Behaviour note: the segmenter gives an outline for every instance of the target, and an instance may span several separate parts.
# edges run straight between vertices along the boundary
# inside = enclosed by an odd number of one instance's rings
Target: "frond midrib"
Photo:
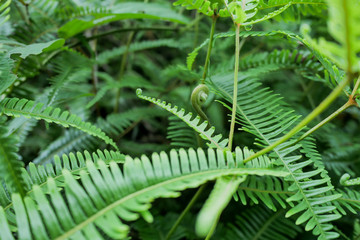
[[[55,239],[58,240],[62,240],[68,238],[76,232],[79,231],[89,224],[95,221],[97,218],[102,216],[114,208],[130,199],[135,198],[145,193],[153,191],[154,189],[162,187],[166,185],[174,183],[178,181],[183,181],[187,179],[190,179],[194,177],[205,175],[210,175],[214,174],[213,176],[209,176],[208,181],[215,178],[219,176],[232,175],[236,175],[253,173],[255,175],[259,174],[259,170],[263,170],[260,172],[268,171],[274,175],[275,171],[273,170],[261,168],[254,169],[248,168],[237,168],[235,169],[218,169],[206,171],[202,171],[193,173],[170,179],[164,181],[151,186],[145,188],[130,194],[112,203],[106,207],[98,211],[93,215],[83,222],[77,225],[70,230],[66,232],[60,236]],[[275,173],[277,174],[285,176],[289,173],[278,171]]]

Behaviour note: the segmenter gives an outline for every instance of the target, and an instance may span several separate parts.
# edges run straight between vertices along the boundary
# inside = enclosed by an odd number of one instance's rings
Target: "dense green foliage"
[[[360,0],[149,0],[141,1],[103,0],[84,1],[72,0],[0,0],[0,239],[230,239],[266,239],[270,240],[303,239],[359,239],[360,183],[360,112],[359,108],[360,62]]]

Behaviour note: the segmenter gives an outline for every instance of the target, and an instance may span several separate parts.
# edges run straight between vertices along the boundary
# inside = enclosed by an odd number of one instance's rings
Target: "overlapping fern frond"
[[[88,122],[83,122],[81,118],[73,114],[71,114],[67,111],[63,111],[59,108],[47,107],[44,110],[44,104],[40,103],[35,103],[34,101],[30,101],[26,99],[11,98],[7,98],[0,102],[0,113],[5,115],[17,117],[22,116],[29,118],[41,119],[46,121],[50,123],[53,122],[61,125],[65,127],[71,126],[103,140],[108,144],[112,145],[116,150],[117,147],[114,141],[110,138],[99,128],[95,126]]]
[[[264,177],[260,179],[254,176],[249,176],[239,187],[236,196],[236,200],[241,202],[244,206],[245,205],[252,203],[258,204],[263,202],[270,210],[276,211],[279,204],[283,208],[287,208],[289,205],[294,206],[293,202],[289,202],[285,201],[294,193],[288,190],[289,184],[286,182],[276,178],[268,177]]]
[[[354,214],[358,214],[358,213],[360,209],[360,194],[358,191],[350,189],[351,188],[345,188],[345,190],[337,190],[335,191],[343,195],[335,202],[335,204],[337,208],[340,212],[341,214],[346,215],[348,211]]]
[[[16,139],[12,136],[7,136],[7,128],[0,126],[0,165],[2,166],[0,169],[0,183],[5,182],[13,192],[16,192],[23,196],[25,195],[25,190],[24,186],[25,184],[24,180],[21,175],[21,169],[24,165],[20,158],[18,154],[18,149]],[[0,120],[0,124],[4,124],[1,118]]]
[[[259,15],[264,14],[275,11],[277,9],[286,7],[288,9],[277,18],[285,20],[293,20],[298,18],[303,15],[315,15],[320,14],[323,10],[327,8],[326,1],[324,0],[268,0],[260,0],[258,7],[259,11]]]
[[[285,218],[285,210],[280,210],[275,213],[265,208],[251,208],[246,210],[236,217],[236,221],[232,224],[230,224],[228,232],[225,239],[231,240],[232,239],[237,239],[248,240],[252,239],[275,240],[280,240],[295,239],[298,233],[302,231],[300,227],[296,225],[289,219]],[[246,229],[243,227],[246,226]]]
[[[295,206],[288,211],[287,216],[301,213],[296,222],[298,224],[306,223],[305,230],[313,230],[313,235],[319,235],[319,239],[333,239],[339,235],[335,232],[331,231],[332,228],[331,221],[339,218],[339,215],[333,211],[337,208],[330,203],[341,196],[340,194],[332,194],[333,187],[328,176],[320,157],[315,148],[313,141],[306,139],[299,143],[294,145],[295,139],[280,145],[274,149],[270,156],[278,161],[279,164],[285,167],[290,174],[286,179],[292,183],[287,190],[297,192],[286,201],[293,202]],[[256,136],[256,144],[264,148],[274,142],[296,124],[299,117],[286,107],[279,97],[267,89],[259,87],[260,83],[253,79],[246,79],[246,75],[239,79],[237,111],[237,116],[238,122],[242,124],[241,128]],[[223,76],[212,77],[211,85],[216,93],[228,101],[232,102],[232,75],[221,75]]]
[[[49,176],[55,180],[58,187],[64,187],[64,181],[63,170],[67,170],[74,176],[78,176],[81,170],[86,170],[86,161],[92,161],[95,165],[98,161],[102,161],[107,164],[110,162],[123,163],[125,160],[125,156],[117,152],[105,150],[104,151],[98,150],[95,152],[89,153],[88,151],[72,153],[67,155],[63,154],[61,157],[55,155],[53,164],[37,165],[30,163],[28,169],[22,168],[22,167],[18,169],[18,174],[23,180],[23,185],[24,193],[28,195],[32,193],[32,186],[35,184],[42,188],[46,186]],[[8,184],[4,187],[0,185],[0,206],[9,214],[9,210],[13,205],[11,198],[11,194],[16,192]]]
[[[2,94],[7,90],[8,90],[11,85],[15,82],[17,78],[12,72],[13,64],[14,66],[14,61],[8,57],[4,53],[0,53],[0,100],[6,96]]]
[[[216,128],[212,127],[208,129],[208,124],[206,120],[202,122],[199,116],[193,117],[191,112],[185,115],[185,109],[178,110],[177,106],[172,107],[172,106],[169,102],[168,104],[164,101],[150,97],[144,96],[141,89],[137,89],[136,93],[139,98],[146,100],[155,104],[173,114],[186,123],[190,127],[200,134],[200,137],[209,142],[208,145],[213,148],[224,149],[227,145],[228,139],[224,139],[221,134],[215,134],[215,129]]]
[[[208,0],[178,0],[173,3],[175,7],[176,6],[179,6],[186,7],[186,9],[191,10],[196,10],[201,13],[208,16],[212,16],[216,13],[214,11],[217,9],[219,4],[216,2],[214,3]]]
[[[55,179],[51,176],[47,181],[47,191],[42,190],[38,185],[33,185],[33,197],[27,196],[22,200],[18,194],[12,194],[13,205],[15,210],[17,228],[7,221],[3,207],[0,207],[0,238],[15,239],[10,231],[15,231],[17,236],[32,239],[36,232],[36,237],[64,239],[69,237],[87,239],[103,239],[102,233],[114,239],[124,238],[128,235],[129,227],[121,221],[133,221],[142,216],[147,222],[152,222],[152,217],[148,210],[152,201],[160,197],[179,197],[179,192],[187,188],[194,188],[205,182],[222,176],[267,175],[283,177],[287,175],[286,172],[274,169],[245,167],[242,162],[246,156],[240,149],[235,160],[230,152],[224,156],[223,151],[208,149],[208,158],[201,149],[195,151],[191,148],[188,152],[184,150],[170,152],[169,157],[166,153],[153,154],[151,162],[145,155],[140,160],[127,157],[122,171],[113,160],[108,165],[102,160],[97,161],[97,166],[90,160],[86,161],[86,170],[80,170],[80,181],[76,180],[74,176],[66,169],[62,171],[65,183],[65,196],[59,193]],[[50,198],[46,197],[45,192],[49,193]]]
[[[169,125],[167,129],[167,139],[171,140],[170,144],[172,147],[185,148],[189,148],[194,147],[194,143],[196,143],[197,142],[196,137],[194,134],[194,130],[189,127],[186,123],[179,119],[175,116],[171,116],[170,118],[169,116]]]
[[[12,1],[13,0],[1,0],[0,3],[0,26],[4,23],[9,20],[10,16],[10,5]]]

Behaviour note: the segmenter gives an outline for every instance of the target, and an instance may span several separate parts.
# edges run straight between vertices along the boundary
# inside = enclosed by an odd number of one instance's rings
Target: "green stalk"
[[[353,98],[355,98],[356,92],[358,90],[360,83],[360,76],[359,76],[356,82],[352,91],[351,96]]]
[[[208,66],[210,61],[210,57],[212,48],[214,35],[215,29],[216,21],[218,17],[215,13],[212,17],[212,24],[211,29],[209,42],[208,46],[207,55],[205,60],[204,69],[201,81],[201,84],[205,84],[206,75],[207,75]]]
[[[237,100],[238,80],[238,73],[239,63],[240,47],[239,38],[240,28],[240,24],[237,24],[236,29],[235,48],[235,57],[234,76],[234,82],[233,99],[232,114],[230,127],[229,140],[228,147],[231,152],[232,148],[232,145],[234,132],[235,126],[236,109],[237,105]]]
[[[135,33],[134,31],[131,31],[128,37],[128,41],[127,41],[125,53],[123,55],[121,62],[119,74],[118,79],[119,83],[122,79],[123,75],[125,71],[126,64],[129,50],[130,44],[132,40]],[[119,103],[120,93],[120,89],[118,89],[117,92],[116,96],[116,100],[114,110],[114,112],[116,112],[118,111]]]
[[[182,212],[168,233],[165,239],[165,240],[169,240],[170,238],[176,230],[179,225],[185,216],[189,211],[201,194],[205,188],[206,186],[206,184],[205,184],[200,187],[192,198],[191,200],[186,207]]]
[[[215,12],[212,18],[212,24],[209,39],[207,54],[205,61],[203,73],[200,83],[193,91],[191,95],[191,103],[193,107],[202,120],[206,120],[209,124],[209,120],[206,115],[201,108],[203,103],[205,102],[209,93],[209,89],[208,88],[205,84],[205,80],[206,78],[209,65],[212,48],[216,23],[218,16]]]
[[[305,133],[298,139],[296,143],[300,142],[302,140],[314,132],[337,116],[345,110],[350,107],[354,105],[355,105],[353,101],[348,101],[341,107],[337,110],[322,121],[318,124],[309,130]]]
[[[343,80],[328,96],[328,97],[323,100],[317,108],[316,108],[306,117],[296,126],[292,129],[280,139],[274,143],[265,148],[244,160],[244,163],[248,162],[272,150],[276,147],[288,140],[292,137],[321,113],[341,94],[343,90],[351,80],[350,74],[348,74],[346,79]]]

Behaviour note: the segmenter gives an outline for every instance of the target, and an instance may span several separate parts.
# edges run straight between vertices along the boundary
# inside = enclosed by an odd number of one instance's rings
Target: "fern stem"
[[[207,75],[208,67],[210,61],[210,57],[213,43],[215,29],[216,23],[218,16],[219,15],[214,14],[212,17],[212,24],[210,33],[210,37],[208,46],[207,55],[205,61],[203,73],[201,81],[201,84],[205,84],[205,80]]]
[[[132,40],[135,33],[133,30],[129,35],[128,38],[126,45],[126,49],[124,54],[123,55],[121,62],[119,74],[118,79],[119,83],[120,82],[122,78],[125,71],[126,64],[129,50],[130,44]],[[117,92],[116,96],[116,100],[114,110],[114,112],[117,112],[119,107],[120,89],[118,89]]]
[[[240,28],[240,24],[237,24],[236,29],[235,48],[235,57],[234,76],[234,84],[233,99],[232,114],[230,127],[229,140],[228,147],[231,152],[233,139],[235,124],[236,110],[237,104],[237,100],[238,80],[238,73],[239,63],[240,47],[239,38]]]
[[[176,230],[179,225],[185,216],[189,211],[201,194],[206,187],[207,184],[203,184],[197,191],[190,201],[186,207],[182,212],[172,227],[169,231],[165,239],[165,240],[169,240],[170,238]]]
[[[274,143],[265,148],[244,160],[244,163],[248,162],[272,150],[292,137],[302,129],[309,123],[326,109],[342,92],[343,90],[348,84],[351,80],[351,78],[349,74],[347,74],[347,78],[342,81],[316,108],[297,125],[286,134],[280,139]]]
[[[356,102],[354,101],[349,100],[342,106],[326,118],[315,126],[302,135],[295,143],[295,144],[299,142],[317,130],[327,123],[329,122],[337,116],[348,108],[354,105],[356,105]]]
[[[360,84],[360,76],[359,76],[356,82],[352,91],[351,96],[353,98],[355,98],[355,96]]]

